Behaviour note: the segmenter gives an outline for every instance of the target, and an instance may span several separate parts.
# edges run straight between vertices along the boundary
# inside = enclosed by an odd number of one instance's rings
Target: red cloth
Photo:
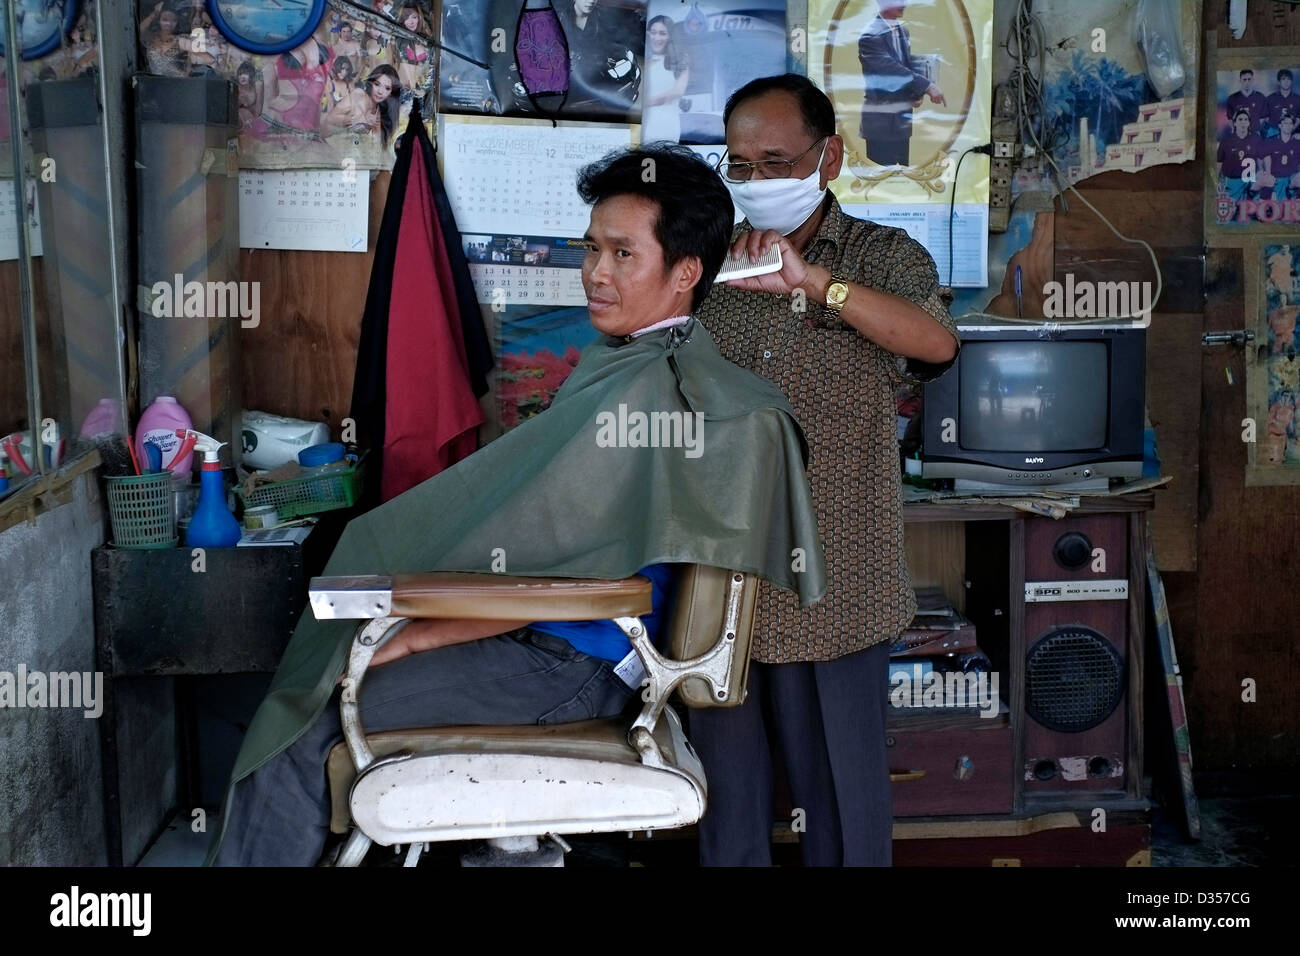
[[[477,449],[477,427],[483,422],[482,411],[472,391],[450,263],[420,149],[413,152],[395,256],[387,340],[386,402],[381,497],[385,502],[440,472]]]

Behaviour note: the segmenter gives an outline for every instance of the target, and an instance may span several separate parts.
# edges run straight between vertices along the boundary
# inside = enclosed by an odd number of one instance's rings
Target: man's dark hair
[[[724,129],[736,107],[744,102],[773,91],[784,91],[796,97],[808,134],[816,138],[834,135],[836,130],[834,109],[827,95],[805,76],[792,73],[754,79],[737,90],[727,100],[723,113]]]
[[[1253,76],[1253,69],[1246,68],[1239,71],[1239,78],[1244,76],[1249,75]]]
[[[1276,77],[1278,81],[1282,80],[1284,78],[1293,80],[1293,75],[1290,69],[1282,68],[1284,69],[1279,70]]]
[[[682,259],[692,256],[700,258],[702,274],[692,293],[692,310],[697,310],[708,294],[728,249],[734,218],[734,207],[728,190],[715,170],[689,148],[663,141],[609,154],[579,171],[577,190],[584,202],[594,204],[622,195],[640,196],[655,202],[659,209],[653,232],[662,250],[665,274]]]
[[[1243,107],[1235,111],[1233,115],[1232,120],[1234,123],[1237,118],[1244,116],[1249,120],[1254,120],[1249,110]]]

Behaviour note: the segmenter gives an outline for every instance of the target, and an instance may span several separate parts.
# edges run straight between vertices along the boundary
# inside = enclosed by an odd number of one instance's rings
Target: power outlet
[[[1012,159],[1008,157],[995,157],[991,160],[990,175],[990,185],[992,191],[1003,190],[1010,190],[1012,174]]]
[[[992,152],[990,160],[990,191],[989,232],[994,233],[1003,233],[1008,229],[1011,200],[1011,185],[1018,151],[1016,113],[1014,101],[1009,98],[1009,87],[999,87],[999,111],[993,120],[991,132]]]
[[[995,153],[1002,153],[991,158],[990,169],[990,203],[988,228],[991,233],[1003,233],[1008,229],[1011,200],[1011,183],[1013,172],[1013,162],[1014,144],[995,143]],[[1004,146],[1009,147],[1003,151],[998,148]]]

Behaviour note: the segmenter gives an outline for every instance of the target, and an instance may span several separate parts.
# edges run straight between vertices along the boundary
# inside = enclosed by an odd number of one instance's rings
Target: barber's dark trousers
[[[693,709],[690,713],[690,738],[704,764],[708,785],[708,807],[700,825],[700,859],[703,866],[767,866],[771,864],[770,845],[773,820],[773,766],[770,747],[775,744],[787,769],[796,822],[806,829],[798,834],[804,866],[887,866],[891,864],[892,804],[884,730],[888,711],[888,642],[832,661],[784,664],[751,663],[746,703],[738,708]]]
[[[371,669],[361,686],[361,717],[366,731],[463,724],[550,724],[618,715],[633,693],[614,672],[612,663],[583,654],[561,638],[523,628],[512,633],[411,655]],[[254,866],[311,866],[319,859],[328,835],[330,808],[325,763],[329,751],[342,737],[338,706],[339,692],[335,691],[320,718],[295,742],[235,787],[235,797],[226,807],[230,817],[215,865]]]

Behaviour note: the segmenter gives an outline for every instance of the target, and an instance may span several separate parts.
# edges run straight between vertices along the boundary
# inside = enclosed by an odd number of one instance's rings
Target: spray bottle
[[[219,449],[225,444],[192,429],[177,429],[175,435],[188,443],[192,439],[194,448],[203,454],[199,500],[186,535],[186,545],[198,547],[227,547],[236,545],[242,534],[240,526],[227,506],[225,487],[219,459]]]

